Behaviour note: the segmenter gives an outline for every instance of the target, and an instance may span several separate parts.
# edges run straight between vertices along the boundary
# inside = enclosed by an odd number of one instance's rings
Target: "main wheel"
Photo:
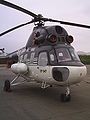
[[[4,84],[4,91],[9,92],[11,91],[10,86],[10,81],[8,80],[6,80]]]
[[[61,101],[64,102],[69,102],[71,99],[71,95],[70,94],[66,95],[67,94],[61,94]]]

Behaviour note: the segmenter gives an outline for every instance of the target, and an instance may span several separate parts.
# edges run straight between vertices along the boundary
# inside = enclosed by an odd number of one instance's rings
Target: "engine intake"
[[[56,67],[52,69],[52,73],[53,77],[56,81],[62,82],[67,80],[69,75],[69,71],[68,68],[64,67]]]

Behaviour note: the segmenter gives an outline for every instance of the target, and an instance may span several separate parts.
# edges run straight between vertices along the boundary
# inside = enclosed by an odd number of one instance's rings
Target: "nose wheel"
[[[66,90],[67,91],[63,94],[61,94],[61,101],[64,102],[69,102],[71,100],[71,96],[69,87],[67,87]]]

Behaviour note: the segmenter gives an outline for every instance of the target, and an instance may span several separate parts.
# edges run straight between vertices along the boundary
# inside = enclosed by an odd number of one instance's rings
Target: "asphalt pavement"
[[[88,72],[85,81],[83,82],[78,86],[75,86],[77,85],[71,87],[71,94],[72,98],[70,102],[66,103],[62,103],[60,100],[60,94],[62,90],[61,89],[63,88],[57,87],[51,87],[43,90],[43,89],[39,88],[41,87],[37,84],[25,84],[17,86],[13,86],[12,88],[12,92],[4,92],[3,89],[3,85],[5,80],[7,79],[11,80],[13,79],[15,75],[8,69],[4,67],[0,67],[0,120],[90,120],[90,65],[87,66]]]

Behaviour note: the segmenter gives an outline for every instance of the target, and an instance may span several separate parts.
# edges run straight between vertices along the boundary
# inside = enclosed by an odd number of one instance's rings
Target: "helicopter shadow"
[[[58,101],[60,102],[60,95],[62,91],[62,88],[59,88],[59,89],[56,87],[51,87],[43,89],[40,87],[40,84],[31,84],[29,85],[25,85],[13,86],[12,89],[13,94],[25,97],[26,97],[30,98],[28,97],[32,98],[30,97],[37,99],[49,100]]]

